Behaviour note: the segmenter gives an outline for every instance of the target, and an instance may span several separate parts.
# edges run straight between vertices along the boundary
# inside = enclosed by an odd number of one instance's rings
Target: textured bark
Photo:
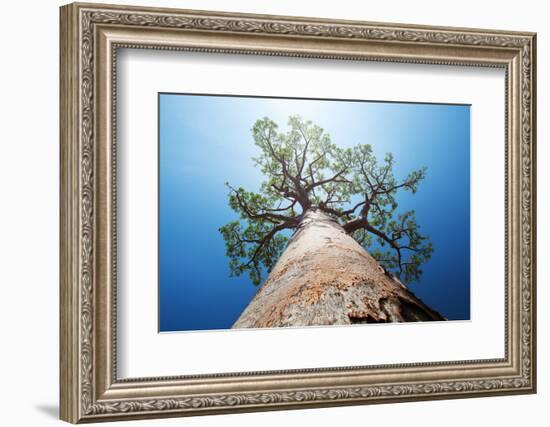
[[[235,323],[232,328],[249,328],[328,325],[393,322],[445,320],[441,315],[424,304],[396,278],[384,270],[370,254],[362,247],[331,217],[319,210],[308,210],[294,235],[266,281]]]

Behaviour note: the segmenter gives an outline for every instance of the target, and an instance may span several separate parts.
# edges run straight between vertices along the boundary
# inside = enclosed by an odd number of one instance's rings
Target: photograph
[[[159,92],[158,97],[158,192],[159,332],[349,325],[433,321],[470,321],[470,105],[354,99],[327,99]]]

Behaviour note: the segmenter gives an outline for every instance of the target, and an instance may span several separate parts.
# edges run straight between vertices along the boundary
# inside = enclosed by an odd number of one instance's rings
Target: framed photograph
[[[72,423],[221,413],[529,393],[536,392],[536,329],[535,34],[529,33],[89,4],[73,4],[61,7],[61,215],[60,352],[61,418]]]

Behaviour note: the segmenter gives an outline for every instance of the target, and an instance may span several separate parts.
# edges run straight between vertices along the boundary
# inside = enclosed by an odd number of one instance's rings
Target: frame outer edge
[[[527,356],[527,364],[522,377],[499,385],[502,378],[465,382],[473,387],[468,394],[446,389],[445,383],[439,392],[436,384],[421,384],[423,392],[415,391],[414,384],[397,384],[405,391],[389,397],[382,393],[387,399],[371,399],[377,395],[368,395],[369,403],[363,395],[356,397],[356,389],[342,390],[342,396],[334,400],[331,394],[341,390],[298,390],[292,393],[271,391],[260,395],[243,393],[230,396],[220,395],[194,396],[184,399],[158,399],[97,401],[94,362],[97,342],[90,321],[96,302],[97,294],[92,292],[97,280],[89,269],[95,265],[94,242],[89,241],[90,236],[95,240],[94,208],[96,201],[95,176],[96,169],[94,123],[95,107],[89,112],[89,102],[95,103],[95,69],[89,72],[87,60],[94,66],[94,38],[82,38],[81,29],[86,29],[90,21],[81,21],[81,12],[88,6],[92,11],[109,12],[133,11],[145,13],[157,10],[167,13],[196,13],[204,31],[219,30],[213,18],[241,17],[252,20],[281,19],[291,28],[301,22],[314,29],[329,21],[319,21],[315,18],[269,17],[244,14],[227,14],[210,11],[193,11],[79,3],[60,7],[61,28],[60,37],[60,161],[61,165],[60,226],[60,395],[60,418],[71,423],[221,413],[331,406],[341,405],[455,398],[490,395],[532,393],[536,391],[536,308],[535,304],[536,270],[535,258],[536,254],[536,164],[536,97],[536,35],[532,33],[511,33],[469,29],[462,36],[466,38],[461,42],[449,37],[460,28],[404,26],[405,34],[398,33],[398,40],[415,34],[413,28],[421,28],[446,37],[426,38],[419,41],[427,45],[456,44],[498,46],[513,49],[531,49],[524,58],[530,62],[527,95],[525,111],[531,116],[523,124],[530,137],[523,140],[525,148],[531,152],[523,158],[528,164],[520,170],[528,179],[520,193],[528,190],[525,221],[531,226],[527,233],[528,241],[526,249],[528,280],[523,289],[531,294],[525,293],[523,302],[529,314],[523,318],[527,327],[526,338],[520,358]],[[321,27],[320,36],[331,38],[345,38],[345,34],[334,35]],[[297,26],[297,37],[312,36]],[[254,27],[242,29],[238,27],[238,32],[254,32]],[[363,38],[362,34],[348,33],[351,38]],[[347,26],[350,22],[334,21]],[[385,24],[389,30],[396,24]],[[275,27],[276,35],[283,32]]]
[[[73,5],[60,6],[60,34],[59,38],[60,58],[59,68],[60,75],[59,88],[60,115],[59,119],[60,149],[60,258],[60,279],[59,300],[60,304],[59,335],[60,352],[59,357],[60,369],[59,373],[60,387],[59,392],[60,396],[59,419],[76,424],[79,419],[79,322],[79,282],[78,278],[79,264],[79,248],[78,193],[78,140],[78,93],[78,29],[77,8]]]
[[[531,105],[530,103],[531,127],[531,227],[532,231],[531,250],[531,348],[531,386],[532,392],[536,394],[538,381],[537,372],[537,271],[537,182],[537,103],[537,32],[531,35],[531,73],[530,77],[531,81]]]
[[[373,21],[360,19],[316,17],[312,15],[290,15],[267,13],[259,13],[185,8],[174,6],[168,7],[105,3],[99,2],[77,1],[71,4],[82,9],[92,9],[108,11],[119,11],[123,10],[129,13],[144,13],[179,14],[184,13],[198,17],[215,18],[251,18],[270,21],[277,20],[306,24],[310,23],[340,25],[344,26],[367,25],[379,27],[396,28],[415,30],[462,32],[482,34],[533,37],[536,32],[488,28],[483,28],[456,26],[443,26],[431,24],[415,24],[391,21]]]

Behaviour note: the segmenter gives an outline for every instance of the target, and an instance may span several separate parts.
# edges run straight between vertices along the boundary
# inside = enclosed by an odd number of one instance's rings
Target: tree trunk
[[[235,323],[232,328],[250,328],[327,325],[370,323],[445,320],[441,315],[424,304],[397,279],[387,272],[331,217],[319,210],[308,210],[298,228],[266,281]]]

